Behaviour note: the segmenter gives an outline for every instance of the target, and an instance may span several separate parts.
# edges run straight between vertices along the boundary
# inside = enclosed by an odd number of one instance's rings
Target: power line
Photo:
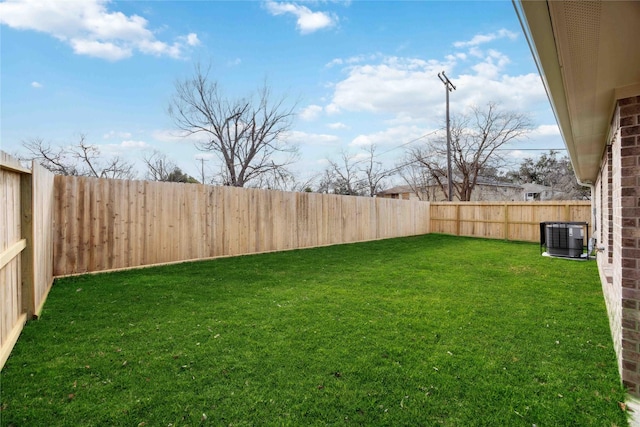
[[[439,132],[439,130],[435,130],[415,138],[407,142],[401,144],[379,153],[375,153],[372,158],[375,158],[388,153],[395,150],[416,142],[429,136],[433,135],[438,132]],[[364,162],[370,160],[368,159],[362,159],[364,160],[359,160],[354,162],[354,164],[356,164]]]
[[[412,143],[413,143],[439,132],[439,130],[434,130],[436,131],[433,131],[413,139],[405,143],[401,144],[381,153],[375,155],[374,157],[378,157],[380,155],[386,154],[392,151],[408,145]]]
[[[567,151],[567,149],[565,148],[496,148],[495,151]]]

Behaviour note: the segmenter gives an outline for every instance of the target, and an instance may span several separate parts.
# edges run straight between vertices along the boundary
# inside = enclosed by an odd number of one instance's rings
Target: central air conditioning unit
[[[559,257],[580,259],[583,258],[589,259],[589,254],[584,252],[584,242],[588,240],[588,223],[584,222],[540,222],[540,240],[541,250],[545,249],[544,255]]]

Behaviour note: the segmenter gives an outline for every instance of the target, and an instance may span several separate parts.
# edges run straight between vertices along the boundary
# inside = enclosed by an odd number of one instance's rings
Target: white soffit
[[[627,94],[631,96],[629,88],[639,87],[640,83],[640,1],[539,1],[523,0],[521,4],[546,87],[558,121],[578,179],[584,183],[594,182],[597,176],[608,134],[616,98],[616,91],[625,88]]]

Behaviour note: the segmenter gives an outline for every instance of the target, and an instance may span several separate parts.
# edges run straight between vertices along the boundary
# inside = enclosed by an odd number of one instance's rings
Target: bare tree
[[[22,146],[28,151],[28,155],[18,155],[22,160],[34,160],[53,173],[60,175],[80,175],[78,168],[77,162],[73,160],[72,153],[60,147],[52,147],[41,138],[33,138],[28,140],[22,141]]]
[[[317,192],[319,193],[328,194],[333,192],[335,180],[335,176],[331,168],[327,167],[322,173],[319,179],[319,183],[317,188]]]
[[[335,194],[350,195],[364,195],[364,182],[360,179],[357,164],[347,152],[342,151],[339,161],[330,160],[328,168],[329,172],[327,175],[333,176],[333,191]]]
[[[292,173],[285,169],[276,169],[268,173],[262,174],[255,180],[253,182],[257,188],[263,188],[272,190],[291,191],[295,188],[296,184],[295,176]]]
[[[411,153],[408,153],[406,162],[398,167],[399,175],[402,178],[419,200],[423,201],[436,200],[436,197],[433,184],[434,181],[431,179],[427,169],[411,158]]]
[[[77,145],[66,147],[54,147],[40,138],[35,138],[21,142],[29,154],[24,156],[24,160],[35,160],[51,172],[62,175],[88,176],[101,178],[130,179],[136,178],[133,164],[117,156],[103,158],[98,147],[87,143],[85,135],[81,135]]]
[[[166,155],[156,150],[142,157],[147,169],[146,178],[154,181],[171,182],[194,183],[199,183],[199,181],[191,176],[185,173],[173,162],[166,157]]]
[[[364,162],[364,166],[360,169],[362,172],[366,180],[366,189],[370,197],[374,197],[377,193],[381,191],[385,184],[385,179],[393,175],[396,171],[385,170],[381,162],[375,160],[376,156],[376,148],[375,144],[370,144],[366,150],[367,154],[366,162]]]
[[[473,107],[470,115],[462,115],[453,117],[451,121],[451,155],[453,170],[453,183],[455,194],[462,201],[469,201],[479,178],[485,169],[499,169],[504,163],[504,159],[499,150],[503,146],[527,135],[532,130],[532,123],[527,115],[511,111],[501,111],[496,103],[489,103],[484,109]],[[409,151],[409,157],[415,162],[425,168],[428,175],[448,198],[448,190],[446,137],[441,136],[428,142],[426,146],[414,148]]]
[[[154,152],[149,153],[143,157],[143,161],[147,168],[146,178],[153,181],[169,181],[169,176],[177,167],[177,165],[166,157],[166,155],[156,150],[152,151]]]
[[[278,170],[271,174],[263,175],[260,179],[255,182],[256,187],[274,190],[293,192],[314,192],[313,188],[318,180],[320,178],[316,175],[312,176],[301,181],[295,174],[282,170]]]
[[[242,187],[266,174],[284,169],[294,161],[297,153],[294,147],[287,145],[283,137],[290,128],[294,114],[293,107],[286,107],[284,98],[274,100],[267,84],[262,87],[255,96],[248,98],[230,99],[223,96],[217,82],[211,81],[207,71],[203,71],[200,65],[196,65],[193,76],[175,83],[175,92],[168,109],[168,113],[176,126],[185,136],[196,135],[204,139],[196,144],[199,149],[215,153],[223,164],[225,172],[224,181],[226,185]]]
[[[365,196],[374,197],[377,193],[381,191],[385,183],[385,179],[393,175],[396,170],[385,170],[382,163],[376,160],[376,145],[371,145],[365,148],[366,153],[366,157],[356,155],[352,155],[342,150],[339,161],[331,160],[320,182],[320,192],[332,192],[336,194]]]

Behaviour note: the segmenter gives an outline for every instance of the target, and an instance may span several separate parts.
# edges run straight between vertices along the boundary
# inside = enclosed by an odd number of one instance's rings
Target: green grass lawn
[[[27,426],[363,425],[372,426],[622,426],[628,423],[618,404],[625,397],[619,379],[595,262],[583,262],[541,257],[535,244],[431,235],[242,257],[63,279],[54,284],[40,320],[27,324],[1,375],[1,425]]]

